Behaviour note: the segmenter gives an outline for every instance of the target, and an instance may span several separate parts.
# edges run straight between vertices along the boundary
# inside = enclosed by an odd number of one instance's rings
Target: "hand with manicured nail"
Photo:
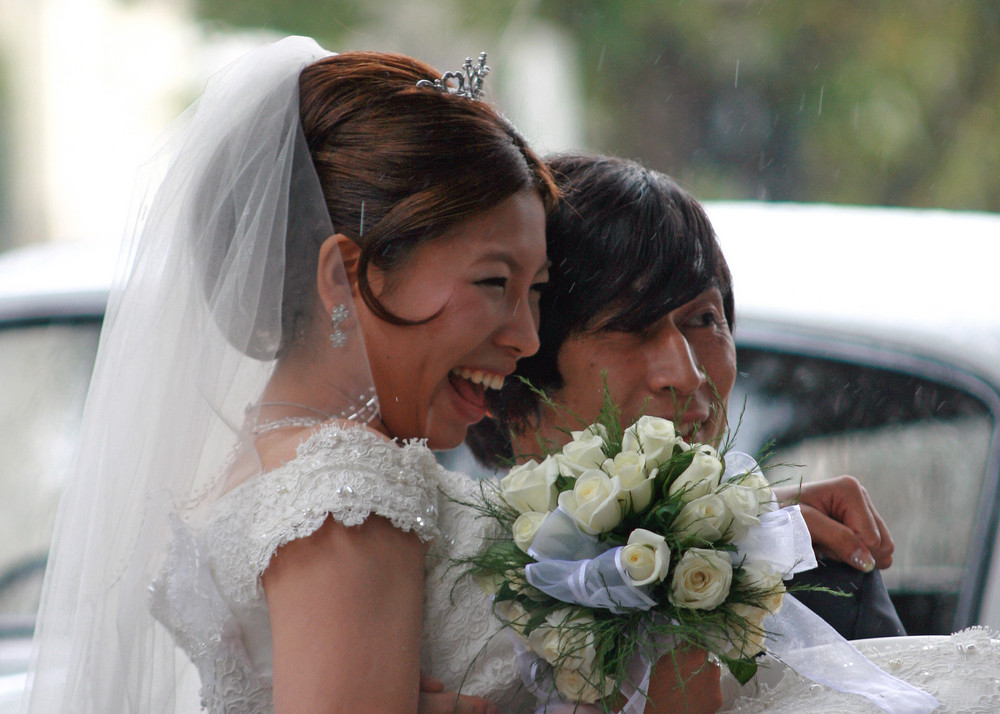
[[[454,692],[445,692],[445,686],[440,680],[421,672],[420,677],[420,692],[418,708],[418,714],[499,714],[499,710],[496,705],[483,698],[465,695],[459,695]]]
[[[844,475],[835,478],[791,486],[778,486],[773,489],[781,504],[799,503],[817,555],[845,562],[864,572],[869,572],[875,568],[886,569],[892,564],[894,544],[888,528],[876,509],[867,491],[856,477]]]

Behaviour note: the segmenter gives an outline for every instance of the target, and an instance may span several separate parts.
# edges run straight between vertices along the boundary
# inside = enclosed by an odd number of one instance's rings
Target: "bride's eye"
[[[508,278],[504,277],[492,277],[476,281],[476,285],[487,287],[496,288],[503,290],[505,289],[508,283]]]

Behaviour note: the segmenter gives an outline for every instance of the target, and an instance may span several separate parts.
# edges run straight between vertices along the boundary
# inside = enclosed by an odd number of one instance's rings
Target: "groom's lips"
[[[676,427],[679,434],[684,441],[689,444],[696,442],[702,425],[702,422],[687,422]]]
[[[675,429],[684,441],[689,444],[697,441],[697,438],[703,426],[707,423],[708,419],[699,414],[695,414],[685,413],[680,422],[673,417],[660,414],[656,415],[674,422]]]

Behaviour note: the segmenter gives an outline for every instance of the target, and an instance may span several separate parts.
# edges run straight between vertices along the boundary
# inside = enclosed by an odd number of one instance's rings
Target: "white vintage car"
[[[707,205],[734,275],[740,375],[730,411],[746,404],[737,446],[751,453],[770,442],[775,451],[771,461],[804,465],[769,471],[772,478],[809,479],[852,473],[863,480],[897,542],[893,566],[882,574],[910,634],[943,634],[975,623],[1000,628],[1000,547],[997,529],[1000,481],[1000,296],[995,277],[1000,260],[1000,215],[936,211],[754,203],[720,203]],[[0,256],[0,558],[0,713],[15,705],[24,682],[28,647],[60,485],[72,455],[114,264],[113,250],[61,245],[22,249]]]
[[[773,477],[811,479],[851,473],[861,478],[891,529],[896,546],[893,566],[882,573],[905,626],[911,634],[946,633],[975,623],[1000,627],[1000,547],[997,543],[1000,496],[1000,299],[995,275],[1000,259],[1000,216],[937,211],[772,204],[716,204],[709,210],[733,272],[737,306],[738,386],[746,396],[746,415],[738,435],[746,451],[773,440],[775,462],[802,464],[802,468],[771,471]],[[730,409],[740,404],[741,394],[735,394]]]

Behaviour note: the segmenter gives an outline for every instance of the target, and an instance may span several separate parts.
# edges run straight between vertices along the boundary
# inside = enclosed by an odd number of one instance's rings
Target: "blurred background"
[[[58,497],[75,447],[117,249],[140,164],[173,118],[198,97],[208,76],[250,49],[288,34],[311,35],[330,50],[390,50],[418,56],[445,71],[486,49],[489,55],[488,93],[541,153],[581,150],[622,155],[672,175],[708,205],[734,274],[738,303],[739,391],[730,404],[747,404],[741,447],[755,454],[767,439],[778,450],[774,462],[810,464],[788,478],[862,475],[898,546],[885,579],[909,632],[942,634],[976,623],[1000,629],[1000,317],[995,284],[1000,255],[1000,2],[996,0],[188,0],[0,0],[0,712],[12,711],[25,683],[30,642]],[[853,205],[948,209],[915,211],[844,207]]]
[[[751,199],[1000,211],[1000,4],[993,0],[833,0],[805,3],[794,0],[703,0],[686,2],[591,0],[0,0],[0,250],[43,240],[119,241],[135,171],[159,132],[198,95],[208,75],[251,47],[286,34],[311,34],[330,50],[373,49],[398,51],[424,58],[443,70],[458,68],[465,57],[489,51],[490,95],[541,152],[580,148],[631,157],[672,175],[701,199]]]

